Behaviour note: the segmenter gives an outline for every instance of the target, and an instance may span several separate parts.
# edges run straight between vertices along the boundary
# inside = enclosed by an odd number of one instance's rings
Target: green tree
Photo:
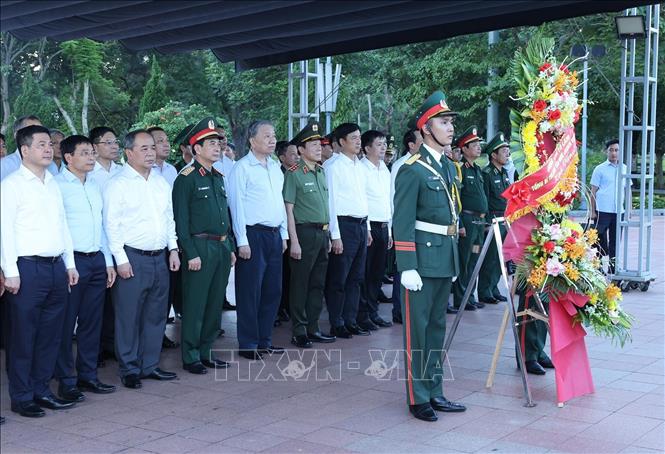
[[[146,113],[154,111],[166,105],[168,101],[166,94],[166,90],[163,73],[155,56],[153,56],[150,73],[150,77],[147,82],[145,88],[144,93],[139,106],[139,118],[143,118]]]
[[[27,115],[36,115],[46,125],[58,125],[59,115],[57,108],[53,102],[44,92],[35,79],[32,68],[27,68],[24,74],[19,96],[15,100],[12,109],[16,117]]]

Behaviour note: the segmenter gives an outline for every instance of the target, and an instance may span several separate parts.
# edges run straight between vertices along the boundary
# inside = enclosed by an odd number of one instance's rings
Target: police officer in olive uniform
[[[454,303],[456,309],[460,307],[464,293],[469,285],[475,288],[476,282],[470,282],[471,275],[476,264],[484,241],[485,218],[487,213],[488,205],[484,185],[483,173],[480,167],[474,162],[481,154],[480,138],[477,134],[477,127],[473,126],[463,132],[457,141],[457,145],[462,151],[463,156],[459,166],[461,175],[462,187],[460,193],[461,204],[459,244],[460,274],[453,287]],[[484,306],[484,304],[477,302],[472,292],[465,310],[475,310]]]
[[[491,221],[496,217],[504,217],[507,201],[501,194],[511,185],[507,172],[503,166],[507,163],[510,156],[509,144],[505,141],[503,133],[499,132],[485,145],[483,152],[488,154],[489,164],[483,169],[484,187],[488,205],[487,223],[491,225],[488,229],[488,234],[492,234]],[[501,276],[500,259],[498,254],[496,242],[493,240],[485,257],[481,268],[478,283],[478,298],[481,303],[494,304],[507,300],[499,291],[497,285]],[[506,235],[505,223],[501,222],[499,227],[503,239]]]
[[[445,335],[446,309],[453,279],[459,272],[457,245],[456,184],[454,164],[443,155],[444,147],[452,142],[454,130],[452,121],[456,113],[448,109],[443,92],[437,91],[430,96],[416,113],[414,121],[423,136],[423,144],[418,152],[407,160],[397,173],[395,186],[393,228],[397,265],[405,290],[402,294],[402,309],[404,324],[406,387],[409,410],[417,419],[434,422],[438,419],[434,410],[449,412],[465,411],[464,406],[447,400],[443,395],[442,347]]]
[[[328,228],[329,220],[328,191],[323,167],[318,163],[321,159],[321,126],[315,122],[309,124],[292,139],[291,143],[297,146],[301,160],[286,171],[284,177],[283,195],[287,214],[287,221],[290,240],[289,255],[291,271],[289,300],[293,331],[292,344],[300,348],[311,348],[312,342],[331,343],[337,339],[333,336],[328,336],[321,333],[318,322],[323,306],[323,294],[328,263],[328,254],[331,247]]]
[[[194,161],[178,175],[175,181],[172,195],[177,234],[187,266],[183,266],[183,273],[182,348],[183,369],[195,374],[203,374],[207,372],[206,368],[227,367],[229,363],[215,358],[212,352],[213,342],[217,339],[221,321],[222,306],[231,266],[235,263],[234,245],[231,236],[232,232],[223,175],[213,168],[213,163],[219,160],[222,152],[215,122],[211,116],[202,120],[189,132],[188,141],[194,153]]]

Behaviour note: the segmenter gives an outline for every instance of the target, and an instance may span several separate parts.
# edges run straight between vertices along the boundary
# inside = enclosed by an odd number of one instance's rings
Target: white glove
[[[423,283],[421,278],[416,269],[409,270],[401,272],[401,284],[407,289],[413,291],[418,291],[422,289]]]

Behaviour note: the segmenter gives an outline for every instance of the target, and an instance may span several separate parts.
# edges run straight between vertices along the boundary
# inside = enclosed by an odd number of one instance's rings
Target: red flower
[[[576,239],[572,236],[568,237],[567,237],[565,241],[566,244],[574,245],[576,243]]]
[[[547,105],[547,102],[539,99],[540,100],[536,100],[533,105],[533,110],[537,112],[540,112],[546,109]]]
[[[561,116],[561,112],[557,109],[556,110],[550,111],[548,115],[548,120],[553,121],[554,121],[558,120]]]
[[[551,63],[544,63],[539,69],[540,72],[546,71],[552,67]]]
[[[562,65],[564,64],[560,65],[559,69],[563,71],[564,73],[568,74],[571,72],[568,69],[567,65]]]
[[[555,246],[555,242],[550,240],[544,243],[543,246],[545,250],[548,254],[552,252],[554,250]]]
[[[576,111],[574,115],[574,117],[573,122],[576,123],[578,122],[580,117],[579,112]]]
[[[580,235],[578,231],[574,230],[573,232],[572,230],[571,236],[576,239],[580,237]]]

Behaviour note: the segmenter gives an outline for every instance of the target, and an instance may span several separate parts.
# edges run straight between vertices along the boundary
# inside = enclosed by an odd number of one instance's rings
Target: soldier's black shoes
[[[221,369],[229,367],[229,363],[225,361],[214,358],[211,360],[202,359],[201,361],[202,365],[209,369],[217,368]]]
[[[347,331],[354,335],[364,336],[368,336],[371,334],[370,331],[360,327],[358,324],[346,324],[345,327]]]
[[[96,394],[107,394],[112,393],[116,391],[116,387],[113,385],[104,384],[98,380],[93,380],[89,381],[83,380],[78,380],[77,384],[77,388],[85,391],[89,391]]]
[[[393,323],[399,324],[403,324],[403,320],[401,314],[396,314],[398,315],[393,315]]]
[[[239,356],[249,360],[260,360],[262,359],[262,355],[259,351],[255,350],[239,350],[238,352]]]
[[[295,346],[299,348],[311,348],[313,344],[312,343],[308,337],[309,336],[303,335],[299,335],[297,336],[293,336],[291,340],[291,343]]]
[[[459,309],[449,305],[446,310],[446,313],[449,314],[454,314],[458,313]]]
[[[409,410],[412,415],[416,418],[424,421],[433,422],[438,420],[438,418],[432,407],[429,403],[423,403],[425,404],[411,405],[409,406]]]
[[[142,384],[140,379],[138,375],[136,374],[129,374],[121,378],[121,381],[124,386],[131,389],[138,389],[142,387]]]
[[[63,401],[72,402],[81,402],[85,400],[84,394],[75,386],[60,386],[58,390],[58,394]]]
[[[142,378],[164,381],[172,380],[177,378],[177,374],[173,372],[164,371],[159,368],[155,368],[151,373]]]
[[[430,403],[433,409],[443,412],[462,412],[466,411],[466,407],[463,405],[458,403],[452,402],[445,398],[446,397],[441,396],[430,399]]]
[[[373,319],[371,319],[372,323],[379,327],[384,328],[393,326],[392,325],[392,323],[381,318],[381,317],[377,317]]]
[[[536,375],[545,375],[546,373],[545,369],[540,365],[538,361],[532,360],[525,362],[526,369],[528,373]]]
[[[170,339],[165,335],[164,335],[162,344],[162,348],[170,349],[177,348],[180,344]]]
[[[495,300],[498,300],[500,302],[507,302],[507,298],[502,295],[493,295]]]
[[[370,331],[374,331],[378,330],[378,326],[370,320],[368,319],[357,323],[356,327],[357,326],[362,329],[369,332]],[[353,332],[350,328],[349,331]]]
[[[272,346],[271,344],[271,346],[264,348],[259,348],[258,351],[261,354],[267,354],[271,355],[276,354],[283,354],[286,350],[282,347]]]
[[[482,308],[486,304],[499,304],[497,303],[501,302],[493,297],[489,298],[483,299],[479,299],[479,301],[475,304]]]
[[[20,414],[21,416],[33,418],[41,417],[45,416],[45,413],[41,407],[35,403],[31,401],[26,401],[22,402],[11,402],[11,411]]]
[[[353,337],[352,333],[344,326],[339,326],[341,327],[331,327],[330,336],[333,337],[349,339]]]
[[[543,367],[544,368],[554,369],[555,367],[550,358],[549,357],[545,357],[545,359],[539,359],[538,361],[539,365]]]
[[[319,332],[315,333],[308,333],[307,336],[308,339],[313,342],[324,343],[331,343],[335,342],[336,338],[335,336],[328,336]]]
[[[74,406],[75,402],[66,401],[55,397],[56,396],[46,396],[34,399],[34,403],[40,407],[49,409],[54,410],[61,410],[68,409]]]
[[[473,311],[477,310],[477,309],[476,305],[471,302],[467,302],[467,303],[464,308],[465,311]]]
[[[202,362],[197,361],[197,362],[186,364],[185,362],[183,365],[183,369],[193,374],[201,375],[207,373],[207,369],[202,363]]]

